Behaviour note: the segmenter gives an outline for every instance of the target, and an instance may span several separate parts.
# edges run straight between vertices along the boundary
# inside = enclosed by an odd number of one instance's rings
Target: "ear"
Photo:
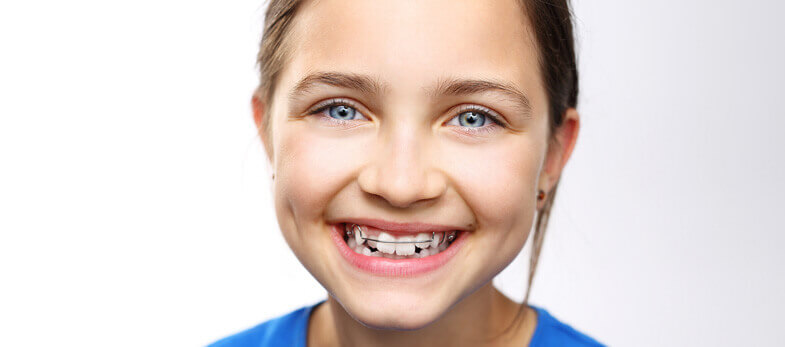
[[[265,121],[265,118],[270,116],[268,108],[260,94],[255,92],[251,100],[254,122],[256,126],[257,132],[264,146],[269,163],[273,163],[273,156],[271,139],[268,135],[270,128],[267,132],[262,128]],[[267,120],[268,126],[271,126],[269,120]]]
[[[544,164],[540,176],[538,189],[543,190],[547,197],[558,182],[560,178],[562,171],[570,157],[577,140],[580,126],[580,120],[578,112],[575,108],[569,108],[565,112],[562,124],[555,129],[553,138],[548,140],[548,147]],[[538,209],[543,207],[547,198],[538,202]]]

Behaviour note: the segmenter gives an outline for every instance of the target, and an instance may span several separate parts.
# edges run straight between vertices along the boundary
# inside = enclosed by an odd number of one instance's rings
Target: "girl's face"
[[[296,14],[286,49],[289,54],[266,115],[257,109],[257,123],[263,117],[271,117],[271,136],[263,138],[275,172],[274,191],[277,218],[286,240],[304,266],[355,319],[372,328],[417,329],[435,321],[457,303],[488,282],[512,261],[525,244],[535,216],[537,188],[547,176],[541,172],[547,154],[547,103],[530,25],[516,1],[322,1],[307,2]],[[410,244],[358,245],[344,234],[345,223],[364,224],[367,237],[382,238],[382,230],[399,242],[426,230],[435,230],[442,241],[446,230],[460,230],[446,249],[421,243],[411,256]],[[434,224],[436,229],[423,224],[400,225],[400,230],[378,222]]]

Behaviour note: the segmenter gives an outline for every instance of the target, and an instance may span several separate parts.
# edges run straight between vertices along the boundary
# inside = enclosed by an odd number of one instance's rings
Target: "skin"
[[[523,324],[497,339],[488,340],[510,325],[519,306],[494,289],[491,280],[513,260],[525,244],[540,206],[536,199],[538,188],[548,192],[557,182],[576,142],[580,119],[575,109],[566,111],[564,124],[548,137],[548,105],[530,25],[516,1],[467,1],[445,0],[413,1],[324,1],[306,2],[295,17],[288,43],[291,53],[282,70],[270,106],[257,97],[253,99],[255,124],[260,128],[265,117],[272,117],[269,132],[259,131],[275,176],[273,191],[278,221],[286,241],[309,272],[327,289],[330,298],[312,313],[307,340],[310,346],[527,345],[535,328],[536,314],[527,306]],[[462,249],[447,265],[428,274],[411,278],[385,278],[362,273],[345,262],[329,237],[329,225],[349,217],[369,217],[401,222],[415,221],[464,226],[472,230]],[[497,81],[521,91],[528,100],[528,110],[521,107],[516,99],[495,89],[462,95],[433,94],[440,82],[463,79]],[[363,75],[381,84],[378,93],[320,83],[313,84],[307,92],[292,94],[303,77],[320,72]],[[502,126],[488,119],[479,123],[485,131],[473,134],[471,125],[459,124],[460,106],[484,106],[500,115]],[[358,113],[351,119],[338,124],[327,109],[312,115],[308,111],[320,102],[338,98],[351,101]]]

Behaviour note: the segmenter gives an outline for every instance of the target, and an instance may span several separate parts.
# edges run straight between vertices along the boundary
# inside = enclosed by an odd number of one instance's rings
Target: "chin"
[[[421,329],[438,320],[446,310],[440,310],[435,307],[417,307],[413,305],[405,303],[398,303],[394,301],[388,301],[387,303],[374,305],[369,305],[365,303],[358,303],[353,307],[344,307],[348,314],[364,326],[375,329],[388,330],[401,330],[405,331]]]

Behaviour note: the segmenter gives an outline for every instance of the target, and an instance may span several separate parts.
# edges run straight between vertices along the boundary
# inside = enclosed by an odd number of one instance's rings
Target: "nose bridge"
[[[387,122],[379,132],[373,154],[372,174],[360,183],[364,190],[382,197],[395,207],[405,207],[418,201],[432,199],[441,195],[445,188],[445,180],[441,175],[432,157],[434,149],[430,144],[431,140],[426,131],[427,127],[413,119]]]

